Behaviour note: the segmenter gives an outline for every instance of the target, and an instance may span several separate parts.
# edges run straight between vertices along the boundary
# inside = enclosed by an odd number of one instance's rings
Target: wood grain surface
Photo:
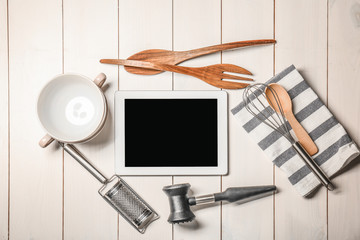
[[[8,53],[8,27],[7,22],[7,0],[1,0],[0,3],[0,72],[0,108],[2,113],[0,115],[0,184],[0,239],[3,240],[8,238],[8,195],[9,191],[8,184],[9,146],[9,142],[8,129],[9,125],[8,120]]]
[[[353,139],[359,146],[360,142],[360,116],[359,112],[360,106],[360,45],[360,1],[349,0],[340,2],[336,1],[334,2],[330,1],[328,7],[329,44],[328,75],[328,104],[329,108],[342,124]],[[360,207],[358,203],[360,198],[360,189],[358,185],[360,178],[360,173],[359,156],[356,161],[344,170],[343,173],[334,179],[334,184],[338,187],[338,191],[334,194],[329,193],[328,202],[329,239],[360,239]]]
[[[49,79],[62,72],[61,17],[61,1],[53,0],[18,1],[9,1],[8,9],[9,19],[9,104],[10,114],[9,128],[10,162],[10,173],[9,234],[10,239],[62,239],[62,188],[62,153],[55,144],[43,149],[39,147],[38,142],[45,133],[38,120],[36,113],[37,96],[44,85]]]
[[[37,119],[36,110],[37,97],[44,84],[56,75],[65,72],[77,72],[92,78],[102,71],[109,77],[103,88],[109,104],[109,117],[103,132],[90,142],[76,145],[108,178],[114,173],[114,113],[113,98],[115,90],[219,90],[197,79],[179,74],[166,72],[150,76],[129,74],[122,66],[99,64],[101,58],[126,58],[145,49],[189,50],[223,43],[254,39],[277,39],[276,46],[257,46],[214,53],[181,63],[181,66],[198,67],[222,63],[236,64],[252,72],[256,82],[264,82],[288,66],[293,64],[343,125],[356,143],[360,145],[360,70],[360,0],[329,1],[261,0],[152,0],[90,0],[36,0],[32,1],[0,0],[0,235],[0,239],[95,239],[198,240],[268,239],[331,240],[360,238],[360,186],[359,158],[333,180],[338,188],[334,193],[321,188],[310,198],[301,198],[282,172],[273,166],[256,144],[251,141],[236,119],[229,112],[229,174],[225,176],[135,176],[123,178],[160,214],[160,219],[151,224],[144,235],[138,233],[102,199],[97,191],[102,185],[82,167],[53,143],[43,150],[37,144],[45,133]],[[170,225],[167,221],[169,210],[168,199],[161,189],[166,185],[186,182],[192,184],[190,195],[198,195],[222,191],[229,187],[276,184],[279,190],[276,195],[243,204],[215,204],[205,207],[192,207],[197,220],[187,225]],[[242,100],[242,90],[228,90],[229,110]]]

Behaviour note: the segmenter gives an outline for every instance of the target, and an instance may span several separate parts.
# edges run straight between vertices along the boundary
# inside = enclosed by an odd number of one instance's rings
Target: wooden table
[[[265,46],[234,50],[203,57],[186,62],[185,66],[200,66],[222,62],[240,65],[254,73],[256,81],[263,82],[293,63],[359,145],[360,137],[360,0],[329,1],[295,0],[171,0],[35,0],[31,1],[11,0],[0,0],[0,175],[0,239],[55,239],[205,239],[284,239],[331,239],[360,239],[360,166],[357,160],[333,181],[339,190],[329,193],[322,187],[310,200],[300,197],[282,172],[271,164],[255,143],[251,141],[233,116],[229,114],[229,176],[181,177],[170,176],[140,177],[125,177],[126,181],[158,211],[162,218],[151,224],[144,236],[139,234],[112,209],[97,193],[100,184],[75,161],[53,144],[48,149],[42,149],[37,145],[44,132],[38,121],[35,108],[38,94],[43,85],[55,75],[74,71],[94,78],[100,71],[108,75],[106,93],[110,107],[110,115],[105,128],[95,140],[77,147],[109,177],[114,171],[113,97],[116,90],[217,90],[201,81],[181,74],[164,73],[154,76],[140,76],[129,74],[121,67],[99,64],[101,58],[125,58],[138,51],[151,48],[183,50],[233,41],[269,38],[274,38],[279,42],[274,46]],[[275,184],[279,187],[279,194],[244,204],[226,204],[195,210],[197,221],[192,224],[171,226],[166,220],[169,212],[167,199],[161,189],[164,185],[189,181],[195,195],[219,191],[231,186]],[[230,108],[240,102],[242,90],[228,91]]]

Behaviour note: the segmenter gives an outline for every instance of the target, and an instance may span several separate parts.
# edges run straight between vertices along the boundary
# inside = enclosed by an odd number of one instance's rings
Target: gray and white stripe
[[[320,151],[313,158],[323,169],[330,177],[334,174],[359,154],[359,150],[341,125],[331,113],[305,81],[293,65],[268,81],[267,84],[276,82],[282,85],[288,92],[293,102],[293,108],[295,116],[305,129],[318,147]],[[243,102],[241,102],[236,107],[231,110],[233,115],[239,120],[245,130],[256,142],[262,150],[266,153],[276,166],[282,169],[287,175],[289,180],[299,192],[302,196],[306,196],[320,184],[318,180],[300,158],[287,140],[277,132],[270,128],[255,117],[248,113]],[[264,110],[264,114],[269,111]]]

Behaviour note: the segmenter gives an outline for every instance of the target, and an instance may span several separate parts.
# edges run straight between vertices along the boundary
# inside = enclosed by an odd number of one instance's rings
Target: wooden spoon
[[[136,60],[157,63],[167,64],[172,65],[176,65],[189,59],[196,58],[196,57],[225,50],[236,48],[256,45],[276,43],[276,40],[272,39],[265,39],[263,40],[254,40],[233,42],[229,43],[200,48],[187,51],[174,51],[158,49],[151,49],[142,51],[135,54],[126,59],[131,60]],[[131,66],[125,66],[126,71],[134,74],[149,75],[157,74],[162,72],[161,70],[149,69],[140,68]]]
[[[266,88],[265,92],[269,103],[274,110],[279,113],[284,115],[288,121],[294,131],[297,138],[300,143],[308,153],[308,154],[312,156],[318,152],[318,148],[317,147],[304,128],[300,124],[295,117],[292,111],[292,102],[290,97],[285,89],[281,85],[274,83],[268,85],[272,89]],[[271,90],[276,93],[278,98],[276,99],[274,95]],[[282,108],[283,112],[282,114],[279,108],[280,103]],[[280,102],[277,104],[275,104],[277,99]]]

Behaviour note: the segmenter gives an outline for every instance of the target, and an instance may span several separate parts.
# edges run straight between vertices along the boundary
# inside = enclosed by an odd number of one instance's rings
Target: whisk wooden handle
[[[306,131],[297,120],[293,114],[291,113],[286,113],[285,116],[292,128],[299,142],[302,146],[307,152],[310,156],[312,156],[318,152],[318,149],[316,145]]]

